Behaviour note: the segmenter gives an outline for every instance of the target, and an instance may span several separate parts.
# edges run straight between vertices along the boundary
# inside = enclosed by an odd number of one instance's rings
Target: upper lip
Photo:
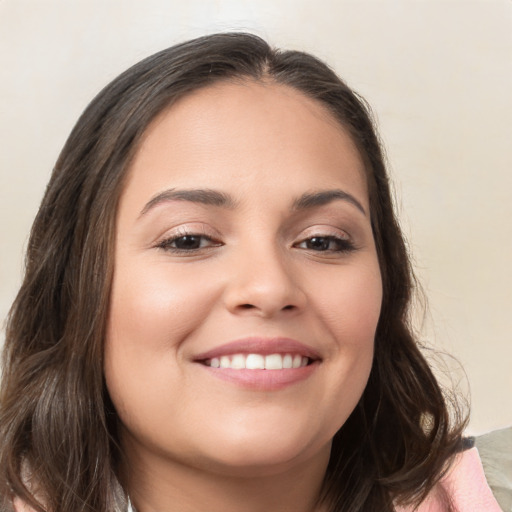
[[[219,357],[237,354],[256,354],[267,355],[279,353],[282,354],[299,354],[314,360],[321,359],[320,354],[314,349],[294,339],[283,337],[265,338],[253,337],[249,337],[229,342],[199,354],[193,358],[197,361],[202,361]]]

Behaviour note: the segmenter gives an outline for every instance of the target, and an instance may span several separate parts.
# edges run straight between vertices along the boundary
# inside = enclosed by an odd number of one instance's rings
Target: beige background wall
[[[94,94],[126,67],[149,54],[181,40],[211,32],[236,29],[254,31],[279,46],[308,50],[327,60],[355,88],[367,98],[377,114],[397,192],[398,201],[419,274],[431,303],[424,332],[425,338],[455,355],[464,364],[472,390],[473,410],[470,431],[476,433],[512,424],[512,201],[512,1],[414,0],[349,1],[339,0],[118,0],[0,0],[0,317],[4,319],[20,281],[22,255],[28,232],[53,164],[75,120]]]

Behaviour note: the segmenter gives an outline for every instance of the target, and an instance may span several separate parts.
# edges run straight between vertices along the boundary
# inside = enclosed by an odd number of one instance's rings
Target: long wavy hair
[[[12,510],[12,499],[16,495],[39,511],[62,512],[109,512],[126,509],[126,490],[119,484],[118,473],[122,454],[118,440],[118,418],[108,395],[103,374],[103,350],[113,269],[114,236],[117,206],[132,158],[147,127],[159,113],[187,94],[215,83],[232,80],[267,81],[287,85],[324,105],[351,136],[364,160],[370,200],[371,219],[383,283],[383,304],[376,334],[374,362],[366,389],[353,413],[335,436],[321,498],[333,512],[391,511],[396,503],[419,503],[442,475],[459,446],[463,420],[448,407],[446,399],[422,353],[408,321],[414,281],[408,254],[393,208],[387,174],[380,145],[368,106],[324,63],[304,52],[275,50],[256,35],[229,33],[202,37],[162,51],[131,67],[100,92],[82,114],[60,154],[32,229],[28,245],[24,280],[7,320],[0,402],[0,492],[2,511]]]

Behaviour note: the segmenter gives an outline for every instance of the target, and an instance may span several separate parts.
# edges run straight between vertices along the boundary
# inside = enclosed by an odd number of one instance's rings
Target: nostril
[[[241,304],[240,303],[239,308],[246,310],[254,309],[258,308],[255,305],[247,303],[243,304]],[[283,312],[285,310],[291,310],[295,309],[295,306],[293,305],[287,305],[282,308]]]

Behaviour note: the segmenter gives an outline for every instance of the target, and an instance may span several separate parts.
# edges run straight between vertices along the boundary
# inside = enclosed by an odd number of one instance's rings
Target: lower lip
[[[278,370],[248,369],[215,368],[205,365],[200,365],[211,375],[215,377],[238,385],[244,388],[261,391],[274,391],[282,389],[305,380],[312,375],[319,366],[318,362],[313,362],[307,366],[298,368]]]

